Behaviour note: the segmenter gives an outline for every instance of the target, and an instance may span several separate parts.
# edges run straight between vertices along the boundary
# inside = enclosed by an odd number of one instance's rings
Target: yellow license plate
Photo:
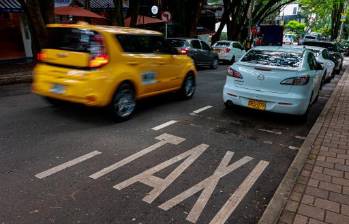
[[[250,99],[248,102],[248,107],[251,108],[259,110],[265,110],[266,108],[266,103],[263,101],[254,100]]]

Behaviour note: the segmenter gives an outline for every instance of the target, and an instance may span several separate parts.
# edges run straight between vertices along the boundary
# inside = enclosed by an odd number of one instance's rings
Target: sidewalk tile
[[[341,193],[341,191],[342,187],[340,185],[331,183],[325,182],[320,181],[319,188],[322,189],[334,192]]]
[[[301,204],[298,211],[299,214],[310,217],[320,220],[323,220],[325,214],[323,209],[315,207],[302,204]]]
[[[338,203],[327,200],[322,199],[318,198],[316,198],[314,203],[315,207],[319,207],[324,209],[338,213],[339,213],[340,208],[340,204]]]
[[[342,215],[332,212],[327,212],[326,217],[326,222],[333,224],[348,224],[349,222],[349,217],[347,216]]]
[[[308,217],[300,215],[296,215],[295,219],[293,223],[294,224],[307,224],[308,220]]]

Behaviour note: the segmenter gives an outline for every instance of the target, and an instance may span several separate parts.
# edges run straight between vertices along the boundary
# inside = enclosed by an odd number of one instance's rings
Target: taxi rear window
[[[157,53],[166,51],[169,47],[168,43],[165,40],[162,36],[158,35],[141,35],[117,34],[116,38],[120,44],[124,52],[131,53],[138,53],[142,54]]]
[[[93,47],[94,43],[93,39],[98,34],[95,32],[90,30],[73,28],[48,28],[48,43],[46,48],[64,50],[80,52],[90,52]]]

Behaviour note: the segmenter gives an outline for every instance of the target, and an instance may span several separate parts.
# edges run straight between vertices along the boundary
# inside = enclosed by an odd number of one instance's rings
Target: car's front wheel
[[[218,67],[219,62],[218,58],[214,58],[212,62],[210,67],[213,69],[217,69]]]
[[[135,91],[132,85],[128,83],[122,83],[117,90],[114,95],[110,106],[111,112],[114,120],[119,122],[122,121],[128,120],[134,113],[136,105],[135,96]]]

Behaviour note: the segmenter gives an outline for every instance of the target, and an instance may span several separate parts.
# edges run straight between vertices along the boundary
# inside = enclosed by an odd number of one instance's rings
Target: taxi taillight
[[[94,49],[94,51],[90,53],[89,67],[92,68],[98,68],[108,64],[110,59],[108,54],[107,53],[104,43],[104,39],[103,38],[100,34],[95,34],[91,39],[91,45],[93,44],[94,46],[90,48]]]
[[[37,61],[42,62],[40,61],[44,61],[47,57],[47,54],[43,52],[39,52],[38,54],[37,52],[37,58],[36,56]]]

